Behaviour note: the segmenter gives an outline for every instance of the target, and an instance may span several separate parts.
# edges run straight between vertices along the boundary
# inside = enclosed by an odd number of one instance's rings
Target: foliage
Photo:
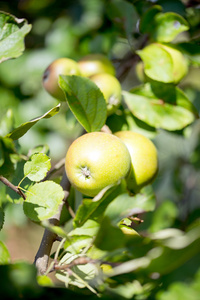
[[[2,294],[4,298],[29,299],[48,297],[69,297],[95,299],[99,297],[103,299],[153,299],[157,300],[199,298],[200,265],[199,255],[200,251],[200,204],[199,200],[200,168],[199,77],[200,56],[199,35],[200,13],[195,1],[132,1],[120,0],[100,1],[47,1],[22,1],[16,8],[16,1],[11,1],[14,5],[2,4],[0,16],[0,79],[1,83],[0,92],[1,99],[0,108],[0,233],[6,233],[7,209],[15,209],[15,205],[22,207],[26,220],[23,225],[25,230],[26,222],[32,221],[45,229],[44,236],[35,259],[35,266],[26,262],[13,261],[3,237],[0,243],[0,271],[2,275]],[[158,149],[159,161],[159,171],[155,182],[134,195],[129,192],[124,181],[108,187],[91,200],[71,187],[65,176],[63,158],[70,143],[84,132],[91,132],[109,129],[112,133],[122,130],[136,131],[152,139]],[[114,63],[117,78],[121,81],[123,99],[121,105],[114,114],[107,116],[105,99],[100,89],[88,78],[80,76],[60,76],[59,84],[65,95],[66,101],[61,103],[46,93],[41,83],[42,73],[55,58],[69,57],[77,61],[89,53],[102,53]],[[55,238],[60,241],[53,254],[51,246]],[[40,261],[48,251],[45,267]],[[58,280],[50,279],[52,271]]]

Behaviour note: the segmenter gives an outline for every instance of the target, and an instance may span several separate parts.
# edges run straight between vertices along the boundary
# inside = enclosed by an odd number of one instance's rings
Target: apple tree
[[[2,294],[5,298],[32,299],[47,297],[67,297],[101,299],[198,299],[200,280],[200,204],[199,177],[200,147],[199,98],[200,54],[199,35],[200,15],[198,1],[133,1],[119,0],[103,1],[98,0],[64,4],[69,13],[62,9],[55,9],[55,1],[47,1],[40,7],[30,1],[11,12],[6,5],[0,13],[0,80],[2,84],[0,88],[0,226],[1,230],[0,253],[0,271],[2,275]],[[32,223],[44,232],[31,262],[13,260],[5,238],[8,211],[13,210],[20,208],[25,232],[27,223]],[[15,17],[19,14],[24,14],[24,18]]]

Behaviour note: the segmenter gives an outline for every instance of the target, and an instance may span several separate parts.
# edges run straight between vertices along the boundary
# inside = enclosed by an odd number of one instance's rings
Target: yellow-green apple
[[[103,94],[107,104],[107,115],[110,115],[114,113],[119,106],[121,102],[122,95],[121,94],[121,87],[120,83],[117,78],[110,74],[104,73],[99,73],[101,74],[97,74],[90,77],[91,80],[99,87]]]
[[[93,132],[91,133],[86,133],[75,140],[70,146],[66,155],[65,167],[68,178],[72,185],[79,191],[85,195],[92,197],[96,196],[101,190],[110,185],[116,184],[128,174],[131,164],[131,160],[129,152],[126,146],[118,137],[108,133],[100,132]]]
[[[77,62],[69,58],[59,58],[52,62],[47,68],[44,72],[43,77],[43,85],[47,92],[53,96],[55,98],[56,98],[61,101],[65,101],[65,97],[63,92],[61,88],[59,87],[58,83],[59,75],[81,75],[81,73]]]
[[[158,163],[157,150],[155,146],[152,141],[143,135],[135,132],[129,131],[119,131],[114,134],[124,142],[128,149],[131,157],[131,170],[126,179],[127,181],[127,186],[130,191],[136,193],[144,186],[151,183],[157,175],[158,169]]]
[[[115,75],[115,69],[112,63],[111,62],[105,55],[101,54],[91,54],[84,57],[78,61],[78,64],[82,74],[82,76],[87,77],[89,77],[96,74],[103,73],[108,73],[112,75]]]

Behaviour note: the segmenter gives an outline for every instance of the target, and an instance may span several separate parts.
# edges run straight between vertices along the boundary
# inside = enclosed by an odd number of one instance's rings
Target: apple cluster
[[[102,54],[91,54],[84,57],[78,61],[73,60],[69,58],[60,58],[54,61],[48,66],[43,75],[43,85],[47,92],[53,96],[61,101],[65,101],[64,93],[58,85],[58,81],[59,75],[75,75],[87,77],[91,79],[99,88],[103,94],[107,105],[107,114],[109,115],[115,112],[119,106],[121,102],[121,84],[115,76],[115,69],[111,61],[107,57]]]
[[[114,134],[99,132],[86,133],[75,140],[70,146],[66,155],[65,165],[66,173],[72,185],[79,191],[85,195],[92,197],[96,196],[99,192],[105,188],[116,184],[125,178],[128,190],[134,193],[139,192],[142,187],[152,182],[156,176],[158,168],[157,150],[152,141],[141,134],[130,131],[121,131]]]

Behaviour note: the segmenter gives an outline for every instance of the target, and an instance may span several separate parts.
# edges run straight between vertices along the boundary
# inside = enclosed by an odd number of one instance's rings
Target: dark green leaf
[[[109,1],[106,6],[108,16],[121,30],[126,38],[130,39],[131,35],[132,35],[137,23],[138,17],[137,13],[133,4],[126,1],[120,0],[114,1]]]
[[[196,66],[200,66],[200,45],[197,43],[188,42],[184,42],[179,44],[179,47],[181,50],[187,57],[192,65]]]
[[[31,25],[28,25],[26,20],[24,19],[18,19],[15,17],[7,13],[1,12],[0,13],[0,62],[2,62],[11,58],[15,58],[21,55],[24,50],[24,40],[25,36],[31,29]]]
[[[0,231],[2,228],[4,223],[5,217],[4,211],[0,206]]]
[[[12,158],[11,156],[16,153],[15,146],[13,140],[7,137],[3,138],[0,137],[0,163],[1,161],[0,170],[0,175],[2,175],[6,177],[10,176],[13,173],[14,169],[14,165],[11,159]]]
[[[26,122],[22,124],[18,127],[8,134],[7,133],[6,137],[12,138],[10,139],[16,140],[23,136],[29,129],[39,121],[42,119],[48,118],[52,117],[59,112],[60,106],[60,104],[58,104],[58,105],[47,112],[43,115],[34,119],[33,119],[30,121]]]
[[[107,108],[105,100],[102,93],[95,83],[89,79],[84,77],[72,75],[73,76],[60,76],[59,83],[60,86],[64,92],[69,106],[71,110],[79,122],[85,129],[88,132],[96,131],[100,131],[105,123],[107,115]]]
[[[121,230],[117,227],[112,225],[110,220],[108,217],[104,217],[99,230],[95,239],[94,244],[96,247],[102,250],[106,250],[110,251],[119,248],[123,248],[125,244],[126,239],[124,235]]]
[[[132,215],[154,210],[155,208],[156,201],[155,200],[155,196],[151,187],[152,186],[148,186],[148,187],[143,188],[140,193],[139,193],[134,196],[130,196],[126,193],[120,195],[113,200],[107,207],[105,211],[104,215],[110,219],[113,224],[117,224],[119,222],[124,218]]]
[[[161,274],[166,274],[171,272],[176,269],[182,265],[187,261],[200,252],[200,236],[199,225],[195,228],[191,229],[188,233],[184,233],[177,229],[166,229],[158,232],[151,235],[151,238],[155,239],[158,247],[158,243],[163,246],[157,248],[158,253],[157,253],[156,257],[152,257],[151,263],[149,265],[147,269],[150,272],[157,272]]]
[[[103,213],[109,203],[118,195],[122,192],[122,188],[121,185],[116,187],[113,187],[107,191],[101,199],[95,202],[92,201],[92,199],[83,199],[82,203],[79,207],[76,213],[76,215],[74,219],[74,227],[79,227],[83,225],[88,219],[95,219],[96,220],[100,218],[101,219],[103,215]]]
[[[152,29],[152,28],[154,25],[154,19],[157,14],[162,11],[162,7],[159,5],[153,5],[155,6],[151,7],[142,15],[140,25],[140,31],[143,33],[151,33]]]

